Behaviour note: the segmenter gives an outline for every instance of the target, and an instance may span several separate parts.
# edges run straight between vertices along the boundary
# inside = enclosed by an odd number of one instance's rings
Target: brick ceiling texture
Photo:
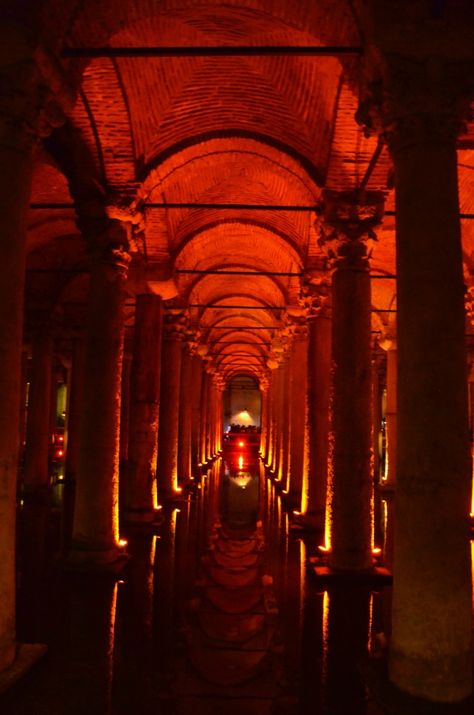
[[[87,229],[82,217],[111,200],[123,203],[142,213],[134,244],[135,259],[171,266],[178,291],[173,306],[211,305],[216,307],[189,307],[190,326],[210,348],[209,354],[225,378],[243,372],[262,379],[272,342],[287,322],[287,311],[296,312],[302,283],[299,275],[259,276],[175,272],[180,271],[261,271],[298,274],[311,266],[324,274],[326,263],[318,243],[318,215],[313,211],[149,207],[157,203],[296,205],[316,206],[323,188],[349,190],[359,187],[377,147],[377,137],[367,138],[354,117],[358,103],[354,79],[360,61],[356,55],[320,56],[113,57],[61,59],[63,67],[77,98],[65,125],[48,140],[36,159],[32,204],[63,204],[55,209],[32,207],[29,216],[26,309],[32,311],[40,304],[56,307],[72,329],[83,321],[88,282]],[[361,46],[361,37],[348,2],[341,0],[206,0],[74,0],[38,1],[34,20],[42,27],[45,44],[59,54],[66,47],[316,46]],[[474,134],[472,128],[459,147],[459,181],[462,212],[474,212]],[[379,228],[371,262],[373,274],[395,274],[394,216],[387,215]],[[380,330],[393,320],[395,280],[372,280],[373,330]],[[387,209],[394,209],[391,161],[384,147],[365,187],[385,192]],[[466,275],[474,271],[474,221],[462,221]],[[133,326],[133,294],[127,307],[127,325]]]

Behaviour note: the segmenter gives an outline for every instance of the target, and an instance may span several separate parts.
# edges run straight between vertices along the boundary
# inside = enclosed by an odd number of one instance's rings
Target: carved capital
[[[378,68],[378,75],[366,79],[356,119],[365,129],[367,134],[377,132],[388,145],[392,153],[411,145],[420,143],[453,142],[464,131],[471,117],[470,104],[474,94],[474,66],[472,62],[451,61],[433,56],[423,59],[415,59],[395,54],[386,54]],[[373,74],[373,69],[368,71]]]
[[[465,295],[465,304],[466,316],[471,326],[474,325],[474,283],[469,286],[466,286]]]
[[[307,319],[312,319],[328,313],[330,309],[330,284],[325,278],[317,279],[317,282],[307,282],[303,283],[299,300],[300,305],[303,307]]]
[[[362,194],[354,191],[345,191],[341,192],[325,190],[323,194],[322,202],[319,209],[319,213],[321,217],[319,225],[320,235],[317,243],[326,253],[330,268],[350,267],[355,268],[368,269],[368,261],[373,251],[368,249],[368,241],[377,241],[374,229],[382,220],[384,208],[384,196],[382,192],[368,191]]]
[[[166,309],[164,314],[163,325],[163,337],[170,339],[183,339],[187,326],[187,318],[185,312],[174,308],[175,309]]]
[[[111,243],[96,254],[98,262],[100,266],[119,274],[123,277],[126,277],[131,258],[130,254],[122,246]]]

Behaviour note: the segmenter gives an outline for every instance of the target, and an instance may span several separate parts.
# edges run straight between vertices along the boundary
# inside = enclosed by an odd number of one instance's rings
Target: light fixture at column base
[[[325,564],[322,558],[309,558],[307,564],[313,576],[317,579],[318,585],[325,585],[329,586],[343,584],[362,584],[370,586],[379,586],[390,585],[393,579],[390,571],[384,567],[376,566],[366,570],[340,570],[334,569]]]
[[[16,657],[10,666],[0,672],[0,695],[10,688],[21,678],[44,656],[47,651],[47,646],[43,644],[26,644],[18,643],[17,648]]]

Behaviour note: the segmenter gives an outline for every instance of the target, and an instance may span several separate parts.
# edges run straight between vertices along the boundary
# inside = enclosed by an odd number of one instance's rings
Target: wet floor
[[[302,533],[291,526],[274,487],[262,477],[261,466],[247,456],[229,454],[226,461],[217,461],[179,508],[165,509],[163,523],[154,534],[127,533],[130,563],[119,578],[64,573],[54,558],[59,542],[59,512],[36,508],[22,512],[19,545],[18,633],[20,641],[48,643],[48,654],[26,678],[0,700],[1,715],[128,715],[132,713],[174,715],[266,715],[381,715],[360,677],[360,663],[382,651],[389,630],[390,588],[347,585],[324,590],[307,567],[307,557],[315,555],[318,540],[302,540]],[[380,503],[376,537],[390,559],[389,502]]]

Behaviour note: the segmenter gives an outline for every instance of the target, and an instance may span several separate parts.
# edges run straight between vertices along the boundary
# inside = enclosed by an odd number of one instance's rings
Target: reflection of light
[[[322,612],[322,679],[324,684],[326,682],[328,673],[328,661],[329,639],[329,617],[330,599],[328,591],[325,591],[323,595]]]
[[[252,479],[251,475],[248,474],[250,473],[240,473],[237,475],[235,475],[229,478],[236,484],[236,485],[243,489],[245,489],[251,480]]]
[[[370,595],[369,608],[369,613],[368,636],[368,651],[370,655],[372,651],[372,637],[373,617],[374,595],[372,591]]]
[[[244,460],[243,456],[239,456],[238,459],[238,466],[242,471],[244,464]]]
[[[245,445],[244,441],[239,441],[238,445],[241,447],[243,447]]]
[[[300,511],[294,510],[292,511],[293,515],[298,516],[299,516],[303,513]]]

